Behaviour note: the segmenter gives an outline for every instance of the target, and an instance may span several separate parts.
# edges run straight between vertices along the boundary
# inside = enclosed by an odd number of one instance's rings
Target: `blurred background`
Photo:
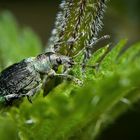
[[[59,8],[59,4],[61,0],[54,1],[50,0],[44,1],[43,0],[37,1],[38,0],[31,1],[23,0],[25,1],[11,0],[13,1],[7,0],[0,0],[0,12],[7,10],[11,12],[16,18],[18,22],[21,26],[28,26],[32,28],[38,35],[41,39],[44,45],[46,43],[54,24],[55,18],[55,16]],[[121,38],[126,38],[133,42],[139,40],[140,32],[140,27],[139,29],[140,21],[140,10],[139,5],[140,7],[140,1],[138,0],[119,0],[113,1],[115,0],[110,0],[109,4],[108,2],[108,7],[104,21],[105,26],[103,31],[102,34],[110,34],[112,38],[113,39],[118,41]]]
[[[23,0],[25,1],[11,0],[0,0],[0,14],[5,11],[10,11],[14,16],[20,26],[22,27],[26,26],[32,28],[32,29],[37,35],[41,40],[42,46],[46,46],[45,45],[50,35],[52,29],[54,25],[55,17],[56,14],[59,8],[59,6],[60,0],[56,0],[38,1],[37,0],[31,1]],[[110,34],[113,42],[114,41],[116,42],[123,38],[127,38],[131,44],[135,42],[140,41],[140,0],[110,0],[106,14],[104,18],[104,27],[103,31],[99,34]],[[136,140],[140,139],[140,133],[138,132],[140,128],[140,110],[139,112],[140,105],[136,104],[135,110],[133,109],[120,118],[115,122],[115,125],[110,125],[110,126],[103,134],[99,139],[103,140],[107,139],[108,140],[121,140]],[[127,115],[127,120],[125,116],[125,115]],[[129,123],[129,127],[127,127],[128,125],[127,124]],[[131,123],[131,128],[130,126]]]

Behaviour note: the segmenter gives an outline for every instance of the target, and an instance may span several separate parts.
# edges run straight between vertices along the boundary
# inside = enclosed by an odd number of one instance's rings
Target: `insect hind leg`
[[[25,97],[27,95],[23,94],[22,95],[16,94],[8,94],[10,95],[6,95],[4,96],[6,103],[10,104],[10,102],[11,104],[13,100],[18,99],[22,97]]]

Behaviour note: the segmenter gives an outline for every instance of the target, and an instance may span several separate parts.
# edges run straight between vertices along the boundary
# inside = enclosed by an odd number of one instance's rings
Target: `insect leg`
[[[42,84],[39,85],[35,88],[29,91],[26,95],[27,98],[30,103],[32,103],[31,97],[37,92],[39,91],[42,86]]]
[[[52,73],[54,74],[50,76],[57,77],[73,80],[71,81],[73,81],[80,86],[84,83],[77,78],[71,75],[66,74],[62,74]]]
[[[5,95],[4,97],[7,103],[8,102],[9,102],[15,99],[17,99],[21,97],[21,96],[21,95],[18,94],[8,94],[10,95]],[[24,96],[26,95],[22,95],[23,96]]]
[[[69,79],[73,81],[80,86],[82,86],[83,82],[77,78],[71,75],[65,74],[55,74],[54,76],[62,77],[63,78]]]

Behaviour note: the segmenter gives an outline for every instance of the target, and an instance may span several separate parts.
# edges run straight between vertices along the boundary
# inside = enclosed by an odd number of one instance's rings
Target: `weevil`
[[[72,6],[73,1],[67,2],[63,1],[64,4],[62,14],[59,14],[56,24],[57,26],[53,33],[53,35],[50,42],[51,42],[48,48],[53,50],[55,52],[49,52],[41,54],[36,57],[32,57],[22,60],[22,61],[11,66],[2,71],[0,75],[0,100],[3,100],[9,103],[10,102],[16,99],[18,99],[27,96],[28,99],[31,103],[31,101],[30,97],[34,95],[42,86],[43,84],[42,75],[47,75],[45,76],[46,78],[58,76],[59,77],[71,79],[78,84],[82,84],[80,83],[82,82],[73,76],[66,73],[72,66],[76,64],[73,59],[73,58],[78,55],[82,52],[84,57],[83,58],[83,62],[84,63],[80,64],[83,68],[83,72],[87,62],[90,58],[92,53],[93,46],[101,40],[109,38],[109,36],[104,36],[98,39],[98,33],[101,29],[103,24],[101,20],[103,16],[103,14],[105,10],[107,0],[97,0],[96,4],[97,6],[93,9],[96,11],[91,12],[91,16],[93,15],[91,23],[89,22],[86,27],[85,24],[87,20],[85,22],[81,19],[85,19],[84,15],[85,15],[84,11],[86,11],[82,8],[86,8],[89,4],[85,1],[81,1],[80,4],[79,15],[77,19],[76,17],[76,24],[72,24],[72,35],[68,32],[65,27],[70,27],[68,26],[63,26],[69,21],[69,17],[71,22],[71,16],[68,16],[70,13],[69,7]],[[79,52],[75,53],[73,53],[74,48],[73,46],[76,41],[82,37],[79,36],[83,36],[83,43],[83,47]],[[61,44],[66,44],[68,52],[67,51],[67,56],[63,55],[57,54],[58,52],[61,53],[61,47],[63,47],[63,45]],[[58,68],[61,65],[63,65],[65,70],[66,71],[61,74],[57,74],[56,72]],[[80,27],[84,28],[85,26],[85,31],[82,28],[83,33],[81,33],[81,29]],[[84,32],[88,31],[87,27],[89,24],[89,32]],[[75,56],[71,57],[72,52]],[[77,12],[77,8],[75,8],[76,10]],[[79,1],[78,4],[79,6]],[[59,21],[64,21],[62,22]]]
[[[65,70],[67,70],[72,67],[75,63],[73,59],[70,57],[51,52],[47,52],[39,55],[36,57],[31,57],[23,60],[19,62],[12,65],[1,72],[0,77],[0,94],[1,100],[5,100],[5,102],[9,103],[16,99],[18,99],[26,96],[31,103],[31,97],[38,91],[39,91],[43,84],[42,75],[44,75],[48,77],[53,77],[57,76],[58,77],[67,78],[72,80],[78,84],[81,84],[81,81],[73,76],[71,75],[65,74],[67,73],[57,74],[56,72],[59,66],[62,65],[64,66]]]

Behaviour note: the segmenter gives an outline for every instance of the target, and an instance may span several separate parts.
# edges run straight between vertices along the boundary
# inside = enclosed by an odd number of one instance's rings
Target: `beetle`
[[[90,27],[90,33],[85,34],[84,30],[83,28],[83,33],[77,33],[82,30],[80,29],[78,32],[78,28],[83,27],[83,24],[79,23],[83,21],[80,13],[80,20],[78,17],[77,23],[74,27],[72,24],[73,30],[71,35],[70,33],[66,31],[66,34],[64,34],[65,28],[64,29],[65,22],[60,22],[61,14],[58,16],[56,24],[58,27],[54,30],[53,35],[50,40],[50,45],[48,45],[48,48],[54,50],[49,52],[43,53],[41,54],[36,57],[30,57],[10,66],[4,70],[0,73],[0,101],[11,102],[16,99],[27,96],[28,100],[31,102],[30,96],[31,97],[42,87],[44,80],[45,82],[44,77],[42,80],[42,75],[45,75],[45,78],[56,77],[60,77],[70,79],[77,83],[77,84],[81,85],[82,83],[80,80],[71,75],[67,74],[68,70],[74,65],[77,64],[82,66],[83,70],[83,72],[87,62],[90,58],[92,53],[93,46],[100,41],[106,39],[110,38],[108,37],[110,36],[106,35],[98,39],[98,33],[101,28],[102,28],[102,24],[101,20],[106,6],[105,5],[107,1],[108,0],[98,0],[97,3],[93,16],[93,20],[91,24],[87,23]],[[82,37],[79,36],[83,36],[83,48],[79,51],[72,54],[76,55],[72,57],[70,57],[72,52],[73,52],[74,48],[73,46],[76,41]],[[67,2],[64,5],[63,9],[66,14],[63,19],[63,11],[62,14],[62,20],[68,21],[69,10],[69,6],[66,5],[68,4],[72,5],[71,4],[74,2]],[[81,64],[74,62],[74,57],[78,55],[81,53],[83,53],[83,63]],[[65,44],[66,47],[67,45],[68,51],[66,55],[60,55],[61,51],[62,44]],[[57,70],[60,65],[63,65],[65,71],[61,74],[57,74]],[[81,6],[81,7],[85,6],[85,2],[82,2],[83,6]],[[82,11],[83,9],[82,7],[79,12]],[[68,33],[69,39],[67,37],[67,33]],[[94,69],[94,66],[87,66],[89,67],[93,67]],[[85,26],[85,31],[87,27],[88,26]],[[65,26],[68,27],[69,29],[69,26]],[[71,15],[70,18],[71,20]],[[66,40],[65,38],[66,35]]]
[[[70,57],[62,55],[52,52],[48,52],[40,54],[36,57],[30,57],[12,65],[7,68],[0,73],[0,99],[3,100],[8,103],[12,102],[13,100],[21,98],[26,96],[30,102],[32,102],[30,97],[31,97],[38,91],[39,91],[43,84],[42,75],[44,75],[48,78],[57,76],[58,77],[67,78],[72,80],[78,84],[81,84],[81,81],[73,76],[66,73],[58,74],[56,72],[59,66],[62,65],[63,65],[66,71],[71,68],[75,64],[74,60]]]

